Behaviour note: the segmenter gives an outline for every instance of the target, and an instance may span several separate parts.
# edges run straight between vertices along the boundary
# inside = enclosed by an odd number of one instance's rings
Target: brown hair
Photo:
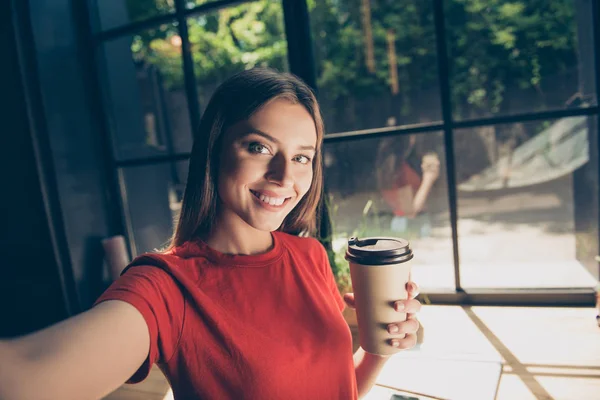
[[[215,222],[218,199],[217,186],[220,148],[225,131],[236,123],[248,119],[262,107],[273,100],[283,98],[305,107],[314,120],[317,134],[317,149],[313,162],[313,176],[310,189],[299,203],[284,220],[279,230],[290,234],[315,234],[317,229],[317,221],[323,187],[322,166],[322,144],[324,129],[319,107],[315,95],[308,85],[292,74],[261,68],[255,68],[234,75],[219,86],[213,95],[202,117],[199,128],[196,133],[190,158],[188,178],[180,212],[169,248],[180,246],[186,242],[210,232]]]

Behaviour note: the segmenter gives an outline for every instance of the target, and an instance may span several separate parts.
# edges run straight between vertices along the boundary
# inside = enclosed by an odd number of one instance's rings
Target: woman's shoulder
[[[165,267],[169,265],[176,264],[182,261],[182,257],[176,254],[169,250],[170,251],[156,251],[143,253],[134,258],[130,265],[131,266],[144,265],[148,265],[160,267]]]
[[[134,258],[122,273],[123,274],[129,270],[136,270],[155,277],[169,275],[172,277],[182,278],[184,275],[188,275],[193,269],[188,268],[190,261],[198,264],[204,262],[205,258],[201,251],[192,251],[187,244],[186,245],[166,250],[157,250],[141,254]]]

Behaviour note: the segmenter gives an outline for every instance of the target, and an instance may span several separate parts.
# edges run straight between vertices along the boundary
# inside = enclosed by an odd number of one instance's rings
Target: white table
[[[409,396],[411,392],[427,396],[421,397],[415,395],[411,396],[419,399],[478,400],[494,400],[496,395],[504,361],[501,356],[460,307],[440,306],[425,306],[418,316],[425,329],[424,342],[421,348],[399,353],[391,357],[378,377],[376,385],[366,398],[368,400],[389,400],[396,389],[406,392],[405,396]]]

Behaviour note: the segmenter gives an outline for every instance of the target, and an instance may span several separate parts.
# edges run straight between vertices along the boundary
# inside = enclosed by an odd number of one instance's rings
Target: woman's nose
[[[269,169],[267,173],[267,179],[271,182],[275,183],[283,187],[289,187],[293,186],[293,178],[291,161],[289,161],[282,155],[276,155],[272,160],[269,165]]]

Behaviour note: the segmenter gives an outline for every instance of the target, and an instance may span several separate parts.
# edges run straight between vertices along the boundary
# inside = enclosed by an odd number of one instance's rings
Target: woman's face
[[[220,200],[219,219],[227,218],[229,223],[243,223],[262,231],[274,231],[278,229],[285,218],[309,190],[313,175],[313,160],[317,143],[317,134],[314,121],[309,113],[302,105],[293,103],[285,99],[276,99],[263,107],[248,120],[240,122],[228,129],[224,136],[220,159],[218,183],[218,192]]]

